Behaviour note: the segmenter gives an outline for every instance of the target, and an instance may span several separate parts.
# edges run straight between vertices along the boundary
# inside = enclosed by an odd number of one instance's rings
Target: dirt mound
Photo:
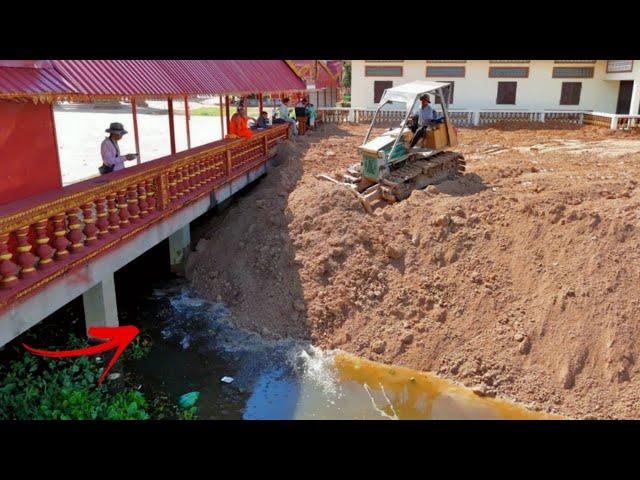
[[[488,393],[512,398],[536,408],[578,417],[631,418],[640,415],[640,343],[640,275],[639,194],[640,153],[602,159],[589,153],[515,151],[512,147],[541,142],[540,133],[524,131],[499,132],[500,138],[487,138],[487,129],[460,129],[461,152],[477,155],[468,163],[465,177],[412,193],[408,199],[367,215],[352,194],[330,182],[314,178],[318,172],[336,173],[357,160],[356,148],[367,128],[329,126],[324,132],[316,132],[284,148],[281,166],[271,171],[256,189],[210,226],[209,239],[190,258],[190,278],[203,295],[227,301],[238,324],[274,336],[293,335],[310,339],[321,346],[341,349],[376,360],[436,372],[470,386],[479,385]],[[552,135],[567,139],[596,139],[594,130],[557,129]],[[484,153],[490,143],[499,143],[508,150],[498,155]]]

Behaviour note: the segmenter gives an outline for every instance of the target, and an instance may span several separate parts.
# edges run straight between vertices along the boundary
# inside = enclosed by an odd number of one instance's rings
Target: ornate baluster
[[[138,205],[137,190],[135,185],[127,187],[128,198],[127,198],[129,217],[130,221],[133,222],[137,221],[139,218],[139,214],[140,210]]]
[[[98,230],[98,237],[101,239],[105,237],[108,233],[109,229],[109,221],[107,217],[108,214],[106,206],[106,198],[100,198],[95,200],[97,216],[96,226]]]
[[[193,163],[189,163],[186,168],[187,172],[187,179],[188,191],[191,192],[196,189],[195,178],[195,167]]]
[[[227,177],[231,176],[232,168],[232,163],[233,163],[230,149],[225,150],[226,157],[225,172]]]
[[[73,208],[67,211],[69,232],[67,236],[68,239],[71,243],[71,251],[76,252],[84,247],[83,241],[82,226],[79,220],[78,214],[81,210],[77,208]]]
[[[176,190],[176,198],[180,198],[184,195],[183,190],[184,182],[183,184],[183,180],[182,167],[178,167],[175,172]]]
[[[60,213],[55,215],[52,219],[54,226],[54,234],[55,238],[53,244],[56,250],[55,257],[59,259],[66,256],[69,252],[68,252],[67,248],[71,242],[65,237],[66,233],[65,220],[65,213]]]
[[[117,192],[119,216],[119,223],[121,228],[126,228],[130,224],[129,220],[129,216],[128,207],[126,200],[126,193],[127,191],[123,189]]]
[[[140,217],[143,218],[148,214],[148,207],[146,189],[146,181],[142,180],[138,185],[138,196],[140,212],[139,213]]]
[[[38,257],[39,257],[38,268],[41,269],[47,268],[51,263],[55,251],[49,244],[49,238],[47,235],[47,231],[48,219],[42,219],[35,223],[36,241],[37,246],[35,252]]]
[[[35,274],[35,266],[37,259],[31,252],[32,246],[29,242],[28,236],[30,227],[27,225],[16,230],[16,235],[17,243],[16,250],[18,253],[16,260],[21,269],[19,274],[23,278]]]
[[[108,208],[109,215],[108,217],[109,225],[108,229],[112,232],[120,228],[119,221],[120,223],[120,218],[118,215],[118,210],[116,200],[116,193],[112,193],[107,196]]]
[[[83,232],[85,235],[85,242],[87,245],[91,245],[97,242],[97,238],[98,228],[95,224],[97,219],[93,215],[93,203],[86,203],[81,206],[83,213],[83,221],[85,225]]]
[[[11,261],[12,255],[8,248],[9,233],[0,234],[0,286],[7,288],[13,286],[18,279],[16,275],[18,268],[16,264]]]
[[[168,179],[168,183],[169,197],[170,201],[177,199],[177,191],[176,184],[177,186],[176,177],[176,172],[174,171],[169,171],[167,175]]]
[[[156,186],[153,180],[149,180],[147,183],[146,193],[147,197],[147,212],[151,213],[156,210],[157,201],[156,194]]]
[[[195,179],[196,187],[201,187],[203,184],[203,169],[204,171],[203,164],[203,160],[204,159],[200,158],[195,162]]]

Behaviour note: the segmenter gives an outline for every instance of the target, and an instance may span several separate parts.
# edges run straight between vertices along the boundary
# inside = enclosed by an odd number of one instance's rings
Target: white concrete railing
[[[614,114],[603,112],[585,112],[584,123],[602,126],[607,126],[613,130],[627,130],[633,128],[638,128],[640,125],[640,115],[630,115]]]
[[[583,111],[519,110],[450,110],[449,113],[455,125],[462,126],[474,126],[485,125],[505,120],[510,121],[545,122],[550,121],[581,125],[585,124],[602,126],[615,130],[629,129],[640,127],[640,115],[624,115],[601,112]],[[372,119],[376,109],[365,109],[341,107],[327,108],[328,107],[318,108],[321,120],[328,123],[369,123]],[[382,109],[378,115],[377,123],[400,123],[407,113],[403,110],[388,110]],[[441,113],[436,107],[436,112]]]
[[[526,121],[537,122],[554,121],[575,124],[582,124],[585,111],[540,111],[480,110],[450,110],[449,114],[455,124],[459,126],[475,126],[489,124],[504,120],[511,121]],[[376,110],[340,107],[319,109],[322,120],[328,123],[342,123],[346,122],[357,123],[367,123],[371,121]],[[401,110],[384,110],[379,111],[377,123],[400,123],[404,118],[407,111]],[[441,113],[436,107],[436,112]]]

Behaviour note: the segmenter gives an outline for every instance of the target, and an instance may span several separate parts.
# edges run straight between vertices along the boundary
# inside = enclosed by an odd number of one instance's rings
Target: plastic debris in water
[[[179,398],[178,403],[181,408],[189,408],[195,405],[199,397],[200,392],[194,391],[195,392],[190,392],[183,395]]]
[[[225,376],[221,378],[221,381],[228,384],[233,382],[234,380],[233,378],[228,376]]]

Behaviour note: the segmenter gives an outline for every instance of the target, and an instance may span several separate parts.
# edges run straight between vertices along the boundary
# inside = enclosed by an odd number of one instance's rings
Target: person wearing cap
[[[414,134],[410,144],[410,148],[414,147],[418,140],[425,136],[426,128],[430,122],[434,120],[435,116],[433,108],[430,105],[430,100],[428,94],[424,94],[420,97],[421,107],[417,115],[415,115],[412,127],[412,130]]]
[[[127,132],[121,123],[114,122],[105,131],[111,135],[104,139],[101,145],[101,153],[103,164],[107,168],[101,169],[101,173],[108,173],[111,171],[117,171],[125,168],[124,162],[134,160],[137,156],[137,154],[129,154],[122,156],[120,154],[118,143]]]

